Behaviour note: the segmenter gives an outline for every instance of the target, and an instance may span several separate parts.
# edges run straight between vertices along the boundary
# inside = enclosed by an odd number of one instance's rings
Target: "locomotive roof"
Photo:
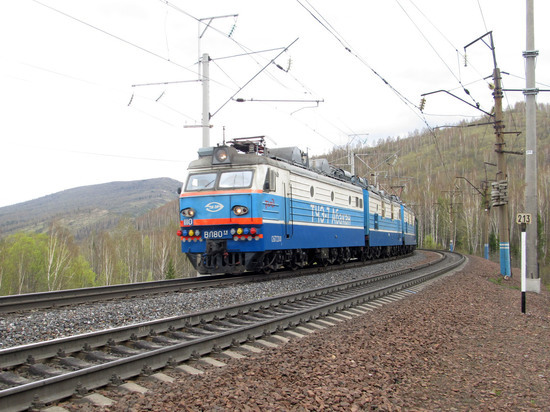
[[[329,179],[333,181],[336,180],[343,183],[356,190],[364,189],[376,194],[382,198],[401,204],[405,204],[396,195],[390,195],[378,190],[373,186],[368,184],[363,178],[364,183],[356,184],[360,179],[340,169],[333,168],[330,174],[324,170],[311,168],[306,154],[302,152],[296,147],[269,149],[262,146],[255,146],[253,151],[242,153],[233,146],[216,146],[219,147],[224,147],[229,150],[231,158],[231,163],[213,164],[213,154],[216,147],[203,148],[199,149],[199,159],[191,161],[188,167],[189,170],[204,169],[214,169],[261,165],[266,165],[292,171],[319,180]],[[243,151],[241,143],[239,149]],[[354,183],[353,178],[357,178]],[[405,205],[408,210],[410,208]]]

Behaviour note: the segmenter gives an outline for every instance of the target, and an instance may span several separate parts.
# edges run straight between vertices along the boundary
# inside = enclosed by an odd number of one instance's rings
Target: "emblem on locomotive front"
[[[211,202],[207,204],[206,203],[205,208],[206,210],[213,213],[218,212],[223,209],[224,206],[221,203],[217,202]]]

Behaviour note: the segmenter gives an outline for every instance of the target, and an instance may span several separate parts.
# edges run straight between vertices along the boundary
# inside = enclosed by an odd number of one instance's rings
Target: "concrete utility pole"
[[[465,177],[461,176],[457,176],[456,179],[463,179],[471,186],[482,196],[483,202],[483,206],[484,210],[483,217],[482,237],[484,242],[484,258],[488,260],[489,258],[489,232],[490,210],[490,199],[488,193],[488,182],[484,181],[481,186],[483,190],[483,193]]]
[[[500,183],[501,190],[503,185],[507,185],[508,181],[506,161],[504,151],[505,142],[504,139],[504,130],[505,126],[503,121],[502,102],[503,93],[501,83],[501,77],[500,70],[496,65],[496,58],[494,58],[495,65],[493,73],[493,78],[495,87],[493,95],[494,95],[495,106],[494,127],[496,136],[495,151],[497,154],[497,183]],[[503,202],[494,205],[499,209],[499,230],[500,252],[500,263],[501,275],[507,279],[511,276],[510,252],[509,233],[509,223],[508,204],[507,199],[503,199]],[[494,55],[494,49],[491,35],[491,45]]]
[[[354,149],[349,149],[348,156],[348,162],[350,166],[350,171],[351,175],[355,175],[355,154],[353,150]]]
[[[539,90],[536,88],[535,75],[535,63],[539,52],[535,50],[534,33],[534,0],[526,0],[526,49],[523,53],[526,63],[526,87],[523,92],[526,98],[526,140],[525,163],[525,212],[531,215],[532,223],[527,225],[526,232],[526,290],[533,292],[540,293],[540,280],[538,268],[538,252],[537,237],[538,209],[537,186],[537,147],[536,124],[536,96]]]
[[[483,205],[485,213],[484,214],[484,224],[482,234],[484,242],[484,258],[489,260],[489,234],[490,212],[490,198],[488,194],[488,184],[486,181],[485,184],[482,186],[484,190],[483,193]]]
[[[508,181],[505,154],[504,130],[505,126],[503,121],[502,102],[503,92],[501,82],[501,74],[497,64],[492,32],[488,32],[464,47],[465,52],[468,47],[481,40],[489,47],[492,53],[494,68],[493,72],[494,90],[493,94],[494,98],[494,114],[493,119],[496,138],[495,149],[497,156],[497,180],[493,185],[493,189],[491,195],[494,207],[499,207],[499,229],[500,251],[500,265],[501,275],[508,279],[511,275],[509,232],[509,220],[507,195]],[[490,44],[483,40],[486,36],[489,36]]]
[[[456,190],[452,190],[450,191],[442,191],[448,193],[449,193],[449,197],[450,201],[449,206],[449,239],[450,251],[454,251],[454,247],[456,246],[456,226],[454,223],[453,214],[454,210],[454,206],[462,203],[454,202],[455,193],[456,194],[461,192]]]
[[[208,54],[204,53],[202,56],[202,87],[203,95],[202,126],[202,147],[210,147],[210,120],[209,97],[209,63],[210,59]]]

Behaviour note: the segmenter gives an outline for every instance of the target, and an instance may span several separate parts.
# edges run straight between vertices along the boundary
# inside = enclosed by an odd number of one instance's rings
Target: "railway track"
[[[231,275],[219,275],[204,277],[186,278],[126,284],[87,288],[64,290],[16,295],[0,296],[0,313],[6,313],[21,312],[36,309],[58,307],[116,299],[126,299],[146,295],[185,291],[191,289],[216,287],[261,280],[282,278],[302,274],[318,273],[322,271],[348,269],[373,264],[377,264],[410,256],[404,255],[402,256],[375,260],[364,262],[357,261],[326,267],[309,267],[290,272],[284,271],[267,274],[246,274],[241,276]]]
[[[321,288],[213,310],[69,337],[1,350],[0,357],[1,372],[0,409],[7,411],[19,411],[69,397],[76,393],[82,394],[93,389],[184,362],[285,330],[307,322],[314,322],[332,314],[411,287],[447,272],[463,263],[464,256],[444,252],[441,259],[423,266]]]

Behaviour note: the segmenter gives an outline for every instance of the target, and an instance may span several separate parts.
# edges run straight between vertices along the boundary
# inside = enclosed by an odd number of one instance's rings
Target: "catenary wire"
[[[395,0],[398,5],[417,30],[421,35],[444,65],[459,84],[466,95],[468,95],[476,105],[480,105],[479,104],[465,87],[462,82],[459,76],[457,76],[451,68],[439,53],[421,29],[416,23],[411,16],[402,5],[399,0]],[[436,27],[419,8],[410,0],[411,4],[428,20],[433,27]],[[460,54],[457,48],[453,46],[451,42],[436,28],[436,29],[451,45],[459,56]],[[457,66],[460,67],[460,64]]]
[[[37,0],[32,0],[33,2],[69,18],[113,38],[153,56],[163,60],[179,67],[185,70],[190,71],[195,75],[196,73],[184,66],[160,55],[137,44],[129,41],[119,36],[115,35],[89,23],[60,10],[49,5],[43,3]]]
[[[481,16],[484,26],[486,32],[488,32],[487,26],[484,15],[481,5],[479,0],[477,0],[478,5]]]
[[[326,30],[352,55],[356,58],[381,80],[385,83],[414,114],[427,126],[434,141],[438,155],[450,183],[452,182],[446,163],[443,159],[442,154],[437,143],[437,137],[433,129],[426,120],[425,116],[421,115],[417,112],[418,107],[396,89],[381,75],[371,66],[367,62],[366,60],[353,51],[351,45],[336,32],[330,29],[331,25],[328,23],[327,19],[321,16],[317,16],[299,0],[295,0]]]

